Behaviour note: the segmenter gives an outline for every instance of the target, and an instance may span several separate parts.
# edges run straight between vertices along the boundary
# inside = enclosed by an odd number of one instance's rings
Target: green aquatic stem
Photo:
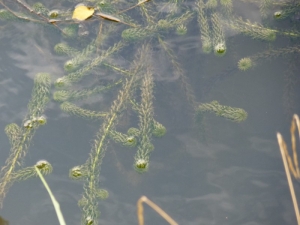
[[[216,0],[208,0],[205,5],[206,8],[210,10],[214,10],[218,5],[218,1]]]
[[[280,11],[278,11],[276,12],[280,12],[280,16],[277,16],[276,19],[283,19],[293,16],[291,15],[296,15],[299,11],[300,7],[300,3],[296,2],[276,2],[278,3],[273,3],[276,8],[280,7]]]
[[[233,5],[232,0],[220,0],[220,4],[222,8],[222,12],[223,11],[225,16],[228,17],[230,17],[232,14],[233,9]]]
[[[138,149],[135,155],[135,167],[138,171],[143,172],[145,168],[147,171],[149,162],[149,157],[150,153],[153,149],[151,142],[151,138],[153,130],[153,114],[154,116],[153,107],[153,88],[154,86],[152,70],[149,65],[146,72],[146,73],[141,86],[141,102],[138,108],[139,120],[139,127],[140,133]],[[147,161],[147,166],[140,168],[137,163],[142,160]]]
[[[50,88],[51,85],[50,80],[50,75],[45,73],[40,73],[35,76],[34,82],[34,86],[32,91],[32,95],[31,99],[28,104],[28,113],[24,120],[24,125],[21,129],[15,125],[11,125],[7,127],[6,131],[12,144],[9,156],[5,163],[5,166],[1,169],[0,176],[0,206],[2,206],[4,199],[9,188],[12,184],[12,177],[15,172],[17,167],[21,167],[24,157],[25,157],[33,136],[37,128],[41,125],[36,118],[40,117],[43,113],[46,105],[49,100]]]
[[[294,38],[300,37],[300,33],[297,31],[282,31],[274,29],[267,28],[262,26],[262,25],[257,23],[253,23],[248,20],[244,21],[242,18],[238,18],[235,20],[233,20],[226,22],[229,27],[235,30],[237,30],[244,34],[249,36],[255,39],[259,39],[269,41],[273,41],[277,38],[276,37],[277,34],[286,36]]]
[[[60,102],[69,101],[73,101],[82,100],[97,94],[105,92],[117,86],[123,82],[123,79],[120,79],[116,81],[109,84],[105,86],[98,86],[92,89],[85,89],[77,91],[69,90],[63,90],[55,91],[53,94],[53,99],[56,101]]]
[[[96,50],[96,46],[97,48],[95,41],[92,41],[91,43],[87,45],[84,49],[77,54],[72,55],[73,57],[73,58],[67,61],[64,65],[64,67],[65,71],[70,72],[75,70],[81,65],[88,60],[88,57],[92,55]]]
[[[170,62],[171,61],[173,68],[174,72],[176,72],[179,76],[181,87],[183,90],[186,96],[187,100],[193,109],[194,110],[197,104],[194,91],[189,81],[189,79],[185,74],[182,68],[180,63],[178,61],[177,57],[171,48],[169,48],[166,42],[160,37],[158,37],[159,42],[161,46],[165,51],[169,57]]]
[[[149,38],[157,36],[159,33],[173,29],[177,28],[178,26],[183,24],[187,22],[188,20],[192,18],[193,13],[189,11],[187,11],[182,15],[178,17],[168,19],[164,19],[160,20],[154,25],[149,25],[145,27],[141,28],[133,28],[125,29],[122,33],[122,38],[126,41],[140,41]]]
[[[300,46],[295,45],[297,46],[284,47],[286,48],[269,49],[265,51],[259,53],[249,57],[241,59],[238,63],[239,68],[241,69],[239,63],[240,65],[241,61],[246,59],[251,61],[251,65],[249,68],[255,64],[261,62],[261,59],[267,59],[269,60],[274,59],[278,57],[288,55],[286,54],[299,53],[300,51]],[[244,65],[246,66],[247,65],[248,67],[248,64]]]
[[[129,76],[131,75],[129,71],[118,67],[119,66],[114,65],[110,63],[104,62],[102,65],[113,70],[118,72],[119,73],[126,75],[130,75]]]
[[[267,41],[274,41],[276,38],[276,33],[278,33],[278,31],[273,29],[271,29],[264,27],[260,24],[256,23],[253,23],[248,20],[245,21],[241,18],[236,18],[238,19],[226,21],[227,24],[231,29],[236,30],[255,39],[259,39]]]
[[[261,0],[260,3],[260,7],[259,5],[261,16],[264,18],[266,18],[268,14],[267,12],[270,8],[272,4],[272,0]]]
[[[80,53],[81,52],[76,49],[70,46],[66,43],[62,42],[63,43],[59,43],[54,46],[54,50],[57,54],[62,55],[66,55],[71,57],[75,55],[80,54]]]
[[[15,149],[19,144],[22,136],[22,130],[17,124],[13,123],[9,124],[5,127],[5,132],[9,140],[11,145],[11,149]]]
[[[44,109],[46,105],[49,101],[49,97],[51,84],[51,79],[49,74],[45,73],[38,73],[35,78],[34,81],[34,85],[31,99],[28,105],[28,112],[31,118],[36,117],[36,118],[42,115],[44,111]]]
[[[131,135],[124,134],[120,132],[114,131],[116,130],[111,130],[110,133],[110,137],[117,143],[119,143],[123,145],[123,146],[130,147],[135,147],[137,145],[137,141],[135,136]]]
[[[40,160],[33,166],[20,169],[12,174],[12,181],[14,182],[19,181],[23,181],[33,177],[36,177],[37,175],[35,168],[36,167],[38,167],[42,174],[45,175],[52,173],[53,169],[52,165],[48,162],[45,160]]]
[[[59,224],[62,225],[66,225],[63,215],[60,208],[60,205],[53,194],[50,188],[39,169],[37,166],[34,166],[35,170],[42,182],[48,193],[50,197],[59,221]]]
[[[217,13],[213,13],[211,17],[212,27],[212,28],[214,51],[217,56],[223,56],[226,52],[226,48],[225,39],[222,28],[220,19]]]
[[[165,126],[164,126],[160,123],[155,120],[153,120],[153,127],[154,125],[152,133],[153,135],[154,136],[159,138],[165,135],[166,134],[166,130]]]
[[[212,49],[212,41],[210,35],[210,31],[208,23],[207,15],[205,13],[205,5],[203,1],[204,0],[197,0],[196,3],[198,15],[197,19],[199,27],[201,34],[200,36],[202,44],[202,49],[204,53],[210,53]]]
[[[102,119],[106,117],[107,113],[94,111],[90,110],[84,109],[72,103],[68,102],[63,102],[60,106],[61,110],[71,115],[74,115],[82,118],[89,119]]]
[[[123,110],[125,109],[128,102],[132,95],[132,91],[136,83],[139,78],[139,70],[136,69],[140,64],[144,62],[144,58],[146,47],[142,47],[138,52],[136,59],[133,63],[133,65],[135,68],[136,73],[133,73],[131,77],[125,79],[122,89],[120,90],[116,100],[112,104],[109,112],[108,112],[100,129],[96,136],[89,158],[85,164],[88,172],[85,184],[84,185],[84,191],[83,196],[79,203],[83,211],[82,224],[88,224],[92,223],[96,225],[98,224],[99,211],[98,210],[98,198],[95,194],[99,188],[99,181],[101,164],[106,152],[110,134],[112,130],[114,130],[119,117]]]
[[[213,101],[209,103],[201,103],[197,109],[198,113],[209,112],[213,113],[217,116],[225,118],[234,122],[241,122],[247,119],[248,114],[247,113],[244,109],[221,105],[216,101]]]
[[[32,10],[36,12],[37,14],[41,14],[45,16],[47,16],[50,10],[45,7],[41,2],[38,2],[32,5]]]
[[[83,77],[87,76],[90,71],[103,62],[103,60],[120,50],[126,45],[124,42],[121,41],[115,44],[107,50],[101,55],[93,59],[80,69],[65,76],[57,79],[55,84],[57,88],[58,87],[62,87],[69,86],[74,83],[79,82]]]
[[[155,9],[153,9],[153,5],[149,4],[141,4],[139,8],[142,16],[144,17],[149,25],[151,24],[154,25],[156,20],[154,14],[155,16]]]

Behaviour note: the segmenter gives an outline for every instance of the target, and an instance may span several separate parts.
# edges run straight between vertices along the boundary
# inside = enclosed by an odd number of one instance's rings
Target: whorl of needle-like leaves
[[[274,59],[278,57],[288,55],[286,54],[299,53],[300,51],[300,46],[296,45],[294,46],[286,47],[274,49],[271,48],[267,50],[256,54],[250,57],[248,57],[241,59],[238,63],[238,68],[242,70],[248,69],[249,68],[254,65],[256,65],[255,66],[261,62],[263,62],[265,61],[261,59],[270,59],[268,60]]]
[[[184,25],[183,24],[179,25],[176,29],[176,34],[180,36],[186,35],[187,31],[187,27]]]
[[[207,9],[211,9],[209,10],[215,9],[218,5],[218,1],[216,0],[208,0],[205,5]]]
[[[213,41],[214,49],[214,53],[218,56],[223,56],[226,52],[226,48],[225,39],[222,28],[220,19],[217,13],[213,13],[211,19],[212,25]]]
[[[90,72],[90,71],[101,63],[103,62],[103,60],[110,56],[121,49],[125,46],[125,43],[124,43],[120,41],[109,48],[99,56],[94,58],[90,61],[86,63],[86,65],[76,71],[71,73],[67,75],[57,79],[55,83],[56,87],[62,87],[70,85],[79,81]]]
[[[160,20],[154,25],[150,25],[143,28],[133,28],[125,29],[122,33],[122,38],[127,41],[137,41],[152,37],[156,35],[161,31],[165,31],[176,28],[181,25],[186,23],[192,16],[191,12],[187,11],[187,12],[178,17],[176,17],[168,19],[164,19]]]
[[[52,172],[53,168],[52,166],[48,161],[44,160],[39,160],[35,165],[40,171],[43,175],[50,174]]]
[[[252,59],[248,57],[246,57],[241,59],[240,59],[238,63],[238,68],[243,71],[245,71],[251,68],[253,63],[252,64]]]
[[[102,200],[104,200],[108,198],[109,196],[109,192],[105,189],[97,189],[96,192],[96,196]]]
[[[5,128],[5,132],[7,136],[9,139],[10,143],[12,147],[12,148],[18,145],[21,139],[22,131],[20,127],[16,124],[14,123],[10,123],[12,124],[8,124]]]
[[[149,26],[145,28],[129,28],[124,30],[121,35],[124,40],[127,41],[137,41],[142,40],[146,38],[151,37],[155,35],[157,31],[157,27],[155,26]]]
[[[21,129],[16,125],[8,125],[6,128],[6,132],[9,138],[11,143],[11,147],[10,154],[1,170],[0,175],[0,207],[2,204],[2,202],[9,188],[16,179],[21,175],[18,170],[16,170],[17,167],[21,167],[28,148],[30,144],[35,131],[41,124],[39,118],[43,117],[44,108],[49,99],[50,87],[50,74],[41,73],[37,74],[34,80],[34,86],[32,91],[32,95],[28,105],[28,111],[27,115],[24,120],[24,125]],[[29,176],[31,174],[30,170],[27,174],[27,169],[22,171]]]
[[[36,3],[32,5],[32,10],[36,12],[38,14],[40,14],[46,16],[48,15],[49,11],[41,2],[36,2]]]
[[[148,163],[143,166],[138,166],[141,160],[149,159],[150,152],[154,149],[153,145],[151,144],[151,140],[153,129],[153,91],[153,87],[154,85],[153,80],[153,76],[152,71],[149,65],[146,70],[146,73],[141,86],[141,102],[138,109],[139,119],[139,127],[140,133],[139,140],[138,149],[135,155],[135,166],[137,170],[141,168],[140,173],[143,169],[145,172],[148,167]]]
[[[73,24],[69,25],[62,29],[63,33],[63,35],[65,38],[69,38],[72,39],[76,37],[77,35],[78,28],[78,24]]]
[[[284,19],[288,17],[292,18],[293,16],[296,17],[297,17],[298,11],[299,13],[300,6],[299,2],[291,2],[287,1],[289,2],[282,2],[277,4],[280,6],[280,10],[273,13],[275,19]],[[272,1],[271,0],[267,0],[271,3],[272,5]]]
[[[203,0],[197,0],[196,3],[197,8],[198,16],[197,18],[199,27],[201,34],[202,49],[204,53],[210,53],[212,49],[212,41],[210,37],[210,31],[208,23],[207,16],[205,12],[205,6]]]
[[[138,137],[140,133],[139,129],[132,127],[128,129],[127,133],[129,136],[133,136]]]
[[[79,51],[77,49],[70,47],[67,43],[61,42],[63,43],[59,43],[54,46],[54,50],[57,54],[62,55],[74,56],[75,54],[79,54]]]
[[[233,7],[232,0],[220,0],[220,4],[222,8],[222,10],[227,17],[230,17],[232,13],[233,8],[231,7]]]
[[[260,3],[260,12],[262,17],[265,18],[266,18],[268,14],[268,9],[269,11],[271,4],[272,6],[272,0],[261,0]]]
[[[135,136],[129,136],[120,132],[114,131],[116,130],[111,130],[110,133],[110,137],[117,143],[119,143],[123,145],[123,146],[130,147],[135,147],[137,145],[137,141]]]
[[[60,106],[61,110],[71,115],[74,115],[82,118],[89,119],[97,119],[104,118],[106,115],[106,113],[100,112],[84,109],[72,103],[68,102],[63,102]]]
[[[263,27],[263,26],[257,23],[252,23],[248,20],[245,21],[241,18],[237,18],[237,19],[229,21],[228,24],[229,25],[231,29],[236,30],[255,39],[259,39],[269,41],[274,41],[276,38],[276,33],[279,31],[271,29]]]
[[[64,67],[65,71],[70,72],[75,70],[88,59],[91,54],[95,52],[96,48],[96,46],[95,41],[92,41],[91,43],[87,45],[84,49],[76,54],[72,54],[73,58],[67,61],[64,65]]]
[[[92,89],[85,89],[77,91],[67,90],[63,90],[55,91],[53,94],[53,99],[56,101],[60,102],[69,101],[73,101],[85,99],[89,97],[97,94],[102,93],[122,83],[123,79],[120,79],[115,82],[112,83],[105,86],[98,86]]]
[[[118,120],[119,116],[125,108],[130,99],[132,95],[132,90],[135,86],[137,81],[139,78],[138,73],[135,69],[135,67],[139,67],[139,65],[145,62],[145,58],[143,57],[147,48],[143,47],[137,52],[136,59],[133,64],[133,72],[131,76],[125,79],[123,86],[120,91],[115,101],[113,102],[109,111],[103,122],[94,142],[90,155],[90,156],[85,165],[87,166],[88,170],[88,175],[86,179],[86,183],[84,185],[84,191],[83,196],[81,201],[80,199],[80,205],[83,211],[82,222],[86,224],[88,218],[94,224],[98,224],[99,211],[97,205],[98,207],[98,198],[95,194],[96,190],[99,189],[100,166],[101,166],[103,158],[105,155],[110,134],[110,131],[114,130],[116,124]]]
[[[20,169],[12,174],[12,178],[13,182],[17,181],[26,180],[32,177],[38,176],[37,175],[35,168],[36,166],[44,176],[51,173],[53,169],[52,165],[47,161],[45,160],[40,160],[33,166]]]
[[[161,137],[165,135],[166,134],[166,130],[165,126],[164,126],[160,123],[154,120],[154,128],[152,132],[153,136],[157,137]]]
[[[35,78],[34,81],[34,87],[32,93],[32,97],[28,105],[28,109],[30,117],[37,117],[41,116],[44,110],[46,104],[48,103],[49,99],[50,90],[51,84],[51,79],[49,74],[47,73],[38,73]]]
[[[245,121],[248,115],[247,113],[244,109],[221,105],[216,101],[211,101],[213,102],[200,104],[197,110],[200,112],[211,112],[218,116],[225,118],[234,122],[240,122]]]
[[[16,16],[7,10],[5,9],[0,9],[0,19],[3,20],[8,20],[6,21],[10,20],[14,20],[18,19]]]
[[[181,85],[181,87],[183,90],[186,96],[187,100],[194,110],[195,106],[196,108],[196,103],[195,94],[191,85],[189,81],[189,79],[185,74],[179,62],[178,61],[177,56],[176,56],[171,48],[169,48],[168,44],[163,40],[159,37],[158,38],[159,42],[161,46],[165,51],[168,56],[169,56],[169,60],[171,61],[174,71],[174,72],[178,74]]]
[[[77,180],[83,179],[87,177],[88,173],[86,166],[87,165],[82,165],[80,166],[76,166],[71,169],[70,169],[69,173],[69,177],[72,179]]]
[[[148,171],[149,167],[149,158],[147,157],[143,158],[135,158],[135,161],[133,166],[136,171],[140,173],[143,173]]]

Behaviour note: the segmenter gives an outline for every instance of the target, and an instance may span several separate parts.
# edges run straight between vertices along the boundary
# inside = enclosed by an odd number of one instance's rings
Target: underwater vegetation
[[[69,169],[69,178],[83,183],[83,191],[78,204],[82,212],[81,224],[98,225],[100,216],[99,202],[110,197],[108,191],[102,188],[100,180],[102,163],[113,142],[125,149],[133,149],[132,168],[141,175],[151,169],[151,155],[161,148],[155,144],[155,139],[163,138],[169,130],[156,113],[155,103],[158,98],[156,94],[158,79],[166,70],[159,70],[167,67],[180,88],[188,105],[191,117],[198,117],[196,121],[203,128],[203,118],[209,113],[233,122],[241,123],[247,120],[248,114],[245,109],[231,106],[239,104],[230,101],[220,104],[218,100],[205,100],[211,96],[197,96],[196,78],[185,72],[186,65],[172,41],[174,37],[184,40],[191,30],[196,33],[200,51],[215,61],[216,68],[224,62],[234,47],[227,38],[227,33],[234,32],[242,35],[243,39],[265,43],[268,47],[262,51],[254,54],[245,55],[245,49],[241,49],[240,59],[219,76],[215,76],[211,86],[221,80],[229,78],[229,74],[251,69],[266,60],[299,53],[300,47],[294,43],[300,35],[296,25],[289,31],[263,21],[257,22],[242,17],[236,12],[232,0],[159,1],[147,0],[136,3],[119,1],[89,1],[83,4],[76,1],[62,1],[60,10],[47,8],[52,4],[31,1],[25,2],[17,0],[11,2],[1,1],[0,18],[5,27],[20,23],[35,24],[37,28],[55,35],[53,47],[53,57],[66,60],[60,64],[63,74],[38,73],[35,77],[27,114],[20,125],[13,123],[6,126],[5,131],[11,146],[9,155],[0,173],[0,201],[1,207],[7,193],[14,182],[25,180],[42,175],[46,175],[52,172],[52,165],[44,159],[33,166],[24,167],[24,159],[34,139],[34,135],[38,128],[47,124],[47,117],[44,113],[48,103],[53,100],[59,107],[62,112],[78,119],[92,120],[98,124],[98,130],[93,139],[86,161]],[[280,21],[293,20],[298,14],[299,5],[292,2],[278,3],[265,0],[260,2],[261,17],[280,23]],[[108,103],[101,105],[101,110],[88,108],[89,101],[100,96],[113,99]],[[292,40],[290,45],[277,48],[272,47],[279,37]],[[126,128],[120,125],[127,112],[136,120]],[[291,76],[286,76],[288,93],[286,98],[292,95],[293,82]],[[159,53],[166,61],[160,62]],[[272,13],[274,7],[281,10]]]

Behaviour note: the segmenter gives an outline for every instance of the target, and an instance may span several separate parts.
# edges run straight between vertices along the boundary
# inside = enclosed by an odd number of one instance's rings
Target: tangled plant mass
[[[70,2],[71,8],[49,9],[42,3],[38,2],[32,5],[16,0],[9,4],[1,1],[0,19],[6,23],[30,22],[46,30],[56,30],[59,38],[62,42],[54,44],[53,48],[57,57],[68,57],[68,61],[61,63],[64,73],[58,78],[46,73],[38,73],[34,80],[32,95],[29,101],[27,114],[21,125],[13,123],[6,126],[5,131],[11,146],[10,154],[0,173],[0,203],[2,204],[8,190],[15,181],[24,180],[37,176],[36,166],[44,176],[52,172],[52,165],[46,161],[40,161],[34,166],[25,167],[23,162],[35,133],[42,125],[47,126],[47,117],[43,114],[49,101],[53,99],[63,112],[75,117],[96,121],[101,124],[96,135],[86,161],[74,166],[69,172],[70,179],[83,181],[83,192],[78,204],[82,211],[82,224],[99,224],[99,201],[109,197],[108,191],[101,187],[100,180],[101,165],[106,153],[110,148],[111,141],[125,148],[132,148],[136,150],[133,159],[133,167],[139,174],[151,170],[151,154],[155,154],[155,139],[164,137],[168,130],[156,115],[154,104],[155,100],[156,76],[160,74],[158,63],[155,49],[159,48],[176,76],[186,100],[194,115],[199,116],[200,127],[205,116],[209,113],[233,122],[244,122],[249,115],[244,109],[220,104],[217,100],[201,103],[195,92],[190,78],[184,71],[179,55],[171,46],[170,41],[176,35],[183,40],[190,32],[191,23],[197,23],[197,39],[203,55],[209,54],[219,56],[214,58],[217,62],[226,58],[232,48],[225,36],[225,29],[232,30],[253,39],[270,43],[275,42],[278,35],[298,39],[300,34],[297,30],[277,30],[235,15],[233,1],[227,0],[161,1],[159,10],[158,2],[151,0],[140,1],[136,5],[121,1],[90,1],[86,4]],[[269,49],[251,56],[242,58],[233,67],[242,71],[248,70],[261,59],[273,58],[292,53],[299,52],[300,48],[296,45],[277,49]],[[268,12],[274,7],[268,0],[263,0],[260,7],[261,15],[278,20],[294,17],[297,11],[291,9],[291,5],[300,8],[288,2],[281,5],[282,10],[269,15]],[[82,103],[99,94],[105,96],[108,92],[115,97],[101,112],[82,107]],[[136,117],[135,124],[120,131],[119,122],[127,111]],[[96,76],[98,82],[92,84],[86,81]],[[116,58],[126,58],[127,64],[119,62]],[[102,71],[106,76],[99,76]]]

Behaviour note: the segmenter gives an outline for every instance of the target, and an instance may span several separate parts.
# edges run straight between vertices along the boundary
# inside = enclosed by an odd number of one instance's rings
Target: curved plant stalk
[[[59,224],[62,225],[66,225],[63,215],[61,211],[59,202],[56,199],[47,183],[42,174],[37,166],[34,166],[35,170],[42,182],[48,193],[50,197],[59,221]]]
[[[300,141],[300,121],[298,115],[294,114],[292,121],[290,130],[291,134],[291,138],[293,157],[293,161],[291,158],[288,152],[288,150],[285,142],[282,136],[278,131],[277,136],[277,138],[282,158],[290,190],[293,203],[298,225],[300,225],[300,218],[299,209],[295,192],[292,180],[290,173],[291,172],[293,176],[297,179],[300,179],[300,173],[296,148],[296,136],[295,138],[296,129],[297,127],[299,138]]]
[[[147,196],[142,196],[137,202],[137,216],[139,225],[144,225],[144,212],[143,203],[145,203],[151,207],[154,210],[162,217],[171,225],[178,225],[178,223],[174,220],[163,210],[153,202],[146,197]]]

